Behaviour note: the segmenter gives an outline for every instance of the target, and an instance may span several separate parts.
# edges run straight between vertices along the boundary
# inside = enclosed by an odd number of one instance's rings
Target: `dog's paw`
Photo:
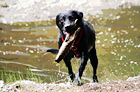
[[[73,83],[75,85],[80,86],[84,84],[82,83],[80,77],[76,77]]]
[[[93,78],[93,82],[98,83],[98,80],[97,75],[94,75]]]

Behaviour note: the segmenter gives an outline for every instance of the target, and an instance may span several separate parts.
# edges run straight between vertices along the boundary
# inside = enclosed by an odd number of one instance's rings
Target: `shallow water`
[[[106,82],[117,80],[124,80],[130,77],[135,76],[140,74],[140,37],[140,6],[131,6],[133,7],[125,8],[111,9],[103,10],[103,14],[101,14],[94,16],[89,15],[89,16],[84,18],[89,21],[93,24],[96,31],[96,44],[97,54],[99,61],[98,73],[99,81],[101,82],[108,81]],[[0,30],[0,70],[6,67],[10,71],[22,71],[22,72],[26,71],[28,65],[35,75],[40,75],[44,82],[63,82],[67,81],[68,76],[66,67],[62,60],[60,64],[54,62],[55,56],[49,53],[45,53],[48,48],[56,48],[58,47],[57,43],[57,39],[58,29],[53,26],[49,27],[39,26],[37,25],[33,27],[32,25],[28,24],[28,27],[23,28],[25,25],[20,24],[20,28],[18,24],[18,29],[16,29],[14,25],[6,25],[0,24],[1,29]],[[88,82],[92,81],[92,77],[93,71],[89,61],[83,74],[83,81]],[[74,72],[76,73],[78,69],[80,63],[80,59],[72,59],[72,64]]]

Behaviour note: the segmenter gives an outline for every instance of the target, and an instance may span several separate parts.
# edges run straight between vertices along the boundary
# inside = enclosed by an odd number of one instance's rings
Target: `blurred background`
[[[56,56],[45,52],[49,48],[57,48],[57,41],[58,29],[55,23],[55,18],[57,14],[63,11],[72,9],[80,11],[84,13],[84,19],[88,21],[93,25],[96,32],[96,43],[97,55],[99,60],[99,64],[98,71],[99,82],[107,82],[119,80],[125,80],[131,77],[138,76],[140,73],[140,11],[140,0],[69,0],[71,1],[65,0],[0,0],[0,80],[4,80],[5,82],[9,82],[13,81],[26,79],[31,80],[38,80],[41,82],[46,82],[48,83],[53,82],[57,83],[62,82],[67,82],[68,78],[67,69],[62,61],[58,65],[54,60]],[[92,77],[93,71],[89,61],[82,78],[82,82],[92,82]],[[74,72],[76,73],[79,67],[80,59],[72,59],[72,64]]]

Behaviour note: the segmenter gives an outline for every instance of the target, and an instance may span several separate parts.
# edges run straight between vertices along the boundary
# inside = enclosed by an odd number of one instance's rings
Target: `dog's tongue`
[[[59,63],[65,56],[69,50],[72,45],[74,41],[77,36],[77,35],[80,30],[80,26],[74,33],[73,35],[72,33],[72,35],[66,32],[66,36],[65,40],[62,44],[57,55],[55,59],[55,61]]]
[[[66,35],[70,33],[64,31],[63,33]]]

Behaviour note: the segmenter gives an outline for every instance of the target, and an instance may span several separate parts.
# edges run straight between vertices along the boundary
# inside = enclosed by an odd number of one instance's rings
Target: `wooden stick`
[[[55,61],[59,63],[66,55],[68,52],[74,41],[77,36],[77,35],[80,30],[80,26],[74,33],[73,35],[67,34],[65,40],[62,44],[57,55],[55,59]]]

